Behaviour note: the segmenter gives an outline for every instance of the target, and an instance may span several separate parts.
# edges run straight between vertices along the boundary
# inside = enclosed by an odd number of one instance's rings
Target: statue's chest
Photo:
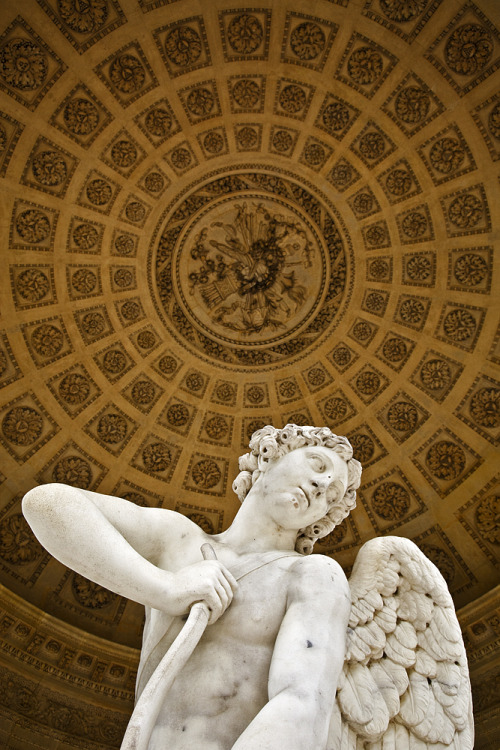
[[[288,577],[282,563],[274,562],[241,578],[232,603],[214,627],[224,631],[224,635],[249,645],[264,646],[274,643],[286,611]]]
[[[238,581],[238,586],[231,604],[224,614],[215,624],[208,627],[203,638],[203,642],[218,638],[222,632],[224,638],[230,638],[245,644],[273,644],[286,611],[287,595],[291,572],[290,568],[297,559],[297,554],[276,551],[238,555],[214,543],[217,557],[230,571]],[[172,559],[166,557],[160,566],[175,571],[201,560],[200,547],[207,537],[196,536],[185,540],[181,554]]]

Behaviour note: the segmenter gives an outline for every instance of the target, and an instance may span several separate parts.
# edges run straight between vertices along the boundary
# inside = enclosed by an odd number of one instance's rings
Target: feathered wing
[[[352,608],[348,631],[348,644],[344,668],[339,681],[335,708],[332,716],[327,750],[424,750],[431,749],[472,750],[474,736],[471,695],[467,662],[459,625],[447,586],[439,571],[411,541],[397,536],[370,540],[359,551],[349,582],[351,590]]]

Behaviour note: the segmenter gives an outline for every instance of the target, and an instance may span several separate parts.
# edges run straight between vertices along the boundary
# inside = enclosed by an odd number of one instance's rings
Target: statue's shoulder
[[[186,560],[185,565],[201,560],[200,549],[204,542],[209,541],[209,537],[195,522],[178,512],[165,509],[158,509],[154,531],[154,536],[157,541],[158,566],[170,569],[173,564],[182,560]],[[195,549],[194,558],[190,560],[190,554]]]
[[[344,572],[340,565],[336,561],[331,558],[321,554],[311,554],[313,555],[302,556],[293,562],[290,571],[295,580],[295,584],[302,590],[311,593],[312,596],[320,592],[334,592],[337,594],[344,594],[348,595],[349,589],[349,585]]]
[[[194,535],[198,537],[204,535],[202,529],[193,521],[179,512],[161,508],[152,510],[150,521],[154,522],[157,533],[164,539],[188,539]]]

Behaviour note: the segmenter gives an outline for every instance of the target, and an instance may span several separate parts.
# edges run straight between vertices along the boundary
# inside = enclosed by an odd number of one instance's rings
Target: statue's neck
[[[231,525],[226,531],[216,535],[218,541],[227,545],[238,554],[244,554],[248,552],[264,552],[273,550],[294,551],[297,537],[297,531],[293,529],[285,529],[278,525],[250,492],[243,503]]]

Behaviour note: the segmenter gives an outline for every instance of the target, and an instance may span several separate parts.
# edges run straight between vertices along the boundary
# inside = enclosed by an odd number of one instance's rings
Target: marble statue
[[[137,705],[122,746],[123,750],[327,750],[445,748],[472,750],[473,734],[470,687],[464,648],[451,597],[439,571],[408,539],[392,537],[373,539],[361,547],[349,581],[333,558],[310,554],[315,541],[329,533],[354,507],[361,469],[346,438],[333,435],[329,429],[288,425],[281,430],[268,426],[252,435],[249,452],[240,458],[240,472],[232,487],[243,502],[228,530],[211,536],[181,514],[164,509],[138,507],[128,501],[58,484],[49,484],[29,491],[23,501],[23,510],[39,541],[61,562],[94,581],[146,606],[146,621],[137,684]]]

